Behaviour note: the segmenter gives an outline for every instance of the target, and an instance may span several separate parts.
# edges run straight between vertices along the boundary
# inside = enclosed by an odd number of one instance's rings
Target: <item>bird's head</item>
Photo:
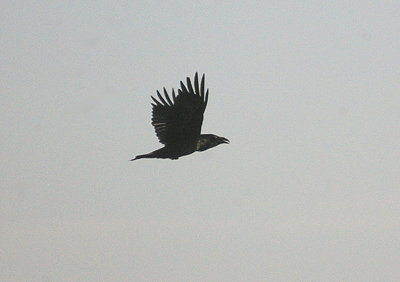
[[[226,138],[211,134],[202,134],[199,139],[198,141],[196,150],[199,151],[203,151],[224,143],[229,144],[230,141]]]

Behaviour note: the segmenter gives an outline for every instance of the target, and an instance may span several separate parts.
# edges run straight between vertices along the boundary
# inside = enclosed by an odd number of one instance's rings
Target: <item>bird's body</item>
[[[203,151],[223,143],[229,143],[228,139],[211,134],[200,134],[203,119],[203,115],[208,101],[208,96],[209,90],[205,91],[204,85],[205,81],[203,76],[199,85],[197,72],[194,78],[194,89],[189,77],[187,80],[187,87],[181,81],[181,89],[178,90],[178,95],[176,96],[173,88],[172,91],[172,101],[164,87],[164,99],[158,90],[157,93],[159,100],[151,97],[155,103],[152,103],[153,109],[152,125],[154,126],[156,134],[160,142],[166,146],[150,153],[136,156],[133,160],[144,158],[162,158],[177,159],[182,156],[190,154],[196,151]]]

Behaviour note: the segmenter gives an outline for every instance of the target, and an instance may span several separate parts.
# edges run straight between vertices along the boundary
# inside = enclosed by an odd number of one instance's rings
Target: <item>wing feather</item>
[[[204,103],[204,107],[206,107],[208,102],[208,98],[209,90],[207,89],[205,96]]]
[[[166,91],[165,87],[163,88],[165,97],[169,105],[169,106],[173,106],[173,104],[171,100],[168,95],[167,91]]]
[[[157,89],[157,94],[159,99],[162,103],[164,106],[168,106],[168,105],[161,95],[159,91]]]
[[[175,102],[176,98],[174,89],[172,87],[172,94],[174,103]]]
[[[205,85],[205,75],[203,74],[201,81],[201,91],[200,94],[201,92],[204,97]]]
[[[188,92],[192,94],[196,94],[194,91],[189,77],[187,77],[187,80]]]
[[[156,105],[162,106],[162,104],[152,96],[151,95],[152,100],[157,104]],[[151,104],[154,105],[155,105],[155,104]]]
[[[188,92],[188,91],[185,86],[183,82],[182,81],[180,82],[181,90],[184,92]]]
[[[200,89],[199,88],[198,75],[196,72],[195,76],[194,81],[195,90],[197,95],[201,95]]]

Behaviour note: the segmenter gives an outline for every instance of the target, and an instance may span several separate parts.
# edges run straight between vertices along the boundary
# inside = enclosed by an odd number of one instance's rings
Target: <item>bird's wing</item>
[[[196,72],[194,79],[194,89],[189,77],[187,79],[187,83],[186,87],[182,81],[181,84],[181,89],[178,90],[178,94],[176,97],[173,88],[172,91],[172,101],[164,87],[164,99],[157,90],[158,100],[152,97],[154,103],[152,103],[153,108],[152,125],[154,126],[156,134],[160,142],[166,145],[176,146],[177,145],[195,142],[200,135],[204,112],[208,101],[208,88],[205,93],[205,80],[204,73],[199,86],[198,74]]]

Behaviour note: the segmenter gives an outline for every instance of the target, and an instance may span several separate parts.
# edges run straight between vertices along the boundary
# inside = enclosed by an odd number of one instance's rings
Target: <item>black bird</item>
[[[198,74],[196,73],[194,79],[194,89],[188,76],[186,87],[182,81],[180,83],[181,89],[178,89],[178,94],[176,97],[174,89],[172,89],[172,101],[164,87],[165,100],[157,90],[158,100],[151,96],[154,102],[152,104],[152,125],[154,126],[156,134],[160,142],[166,146],[150,153],[136,156],[133,160],[144,158],[162,158],[177,159],[182,156],[190,154],[196,151],[204,151],[223,143],[229,143],[228,139],[211,134],[200,134],[203,118],[203,114],[207,105],[209,89],[205,93],[205,78],[204,73],[199,86]]]

